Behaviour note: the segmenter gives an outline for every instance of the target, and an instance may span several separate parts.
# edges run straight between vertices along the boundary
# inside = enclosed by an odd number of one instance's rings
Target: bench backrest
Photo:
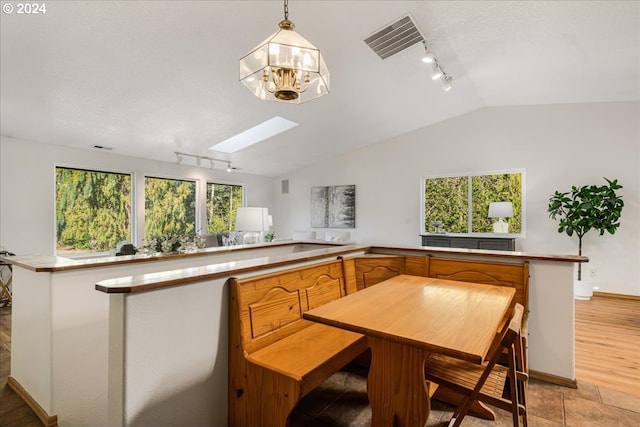
[[[345,265],[345,275],[347,282],[347,292],[351,293],[355,291],[364,289],[395,276],[402,274],[406,274],[420,276],[426,276],[427,269],[428,257],[422,256],[397,255],[375,254],[369,254],[367,255],[344,259]],[[354,287],[350,282],[356,283]]]
[[[231,300],[230,321],[239,323],[240,342],[245,353],[250,354],[308,326],[309,322],[302,320],[302,313],[325,303],[339,298],[345,295],[342,260],[336,260],[244,279],[230,278],[230,296]]]
[[[451,280],[501,286],[508,286],[516,288],[515,302],[523,305],[525,314],[528,313],[528,297],[529,265],[528,261],[521,263],[487,262],[472,260],[430,257],[428,264],[428,269],[427,276]]]

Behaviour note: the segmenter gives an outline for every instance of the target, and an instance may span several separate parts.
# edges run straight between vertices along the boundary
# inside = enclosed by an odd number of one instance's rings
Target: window
[[[195,181],[149,177],[145,177],[145,240],[154,236],[174,234],[195,234],[196,230],[196,185]]]
[[[114,251],[118,242],[132,239],[132,222],[131,175],[127,174],[76,169],[56,166],[56,254],[67,255]]]
[[[450,176],[426,178],[423,182],[423,219],[423,232],[435,232],[439,229],[448,233],[493,233],[493,224],[497,219],[488,217],[489,203],[507,201],[513,204],[513,217],[503,219],[509,224],[509,234],[523,234],[523,201],[524,171],[505,171],[483,174],[472,174],[461,176]]]
[[[231,231],[235,229],[235,223],[237,208],[242,205],[243,199],[243,187],[239,185],[234,185],[214,183],[207,183],[207,233],[219,233]]]

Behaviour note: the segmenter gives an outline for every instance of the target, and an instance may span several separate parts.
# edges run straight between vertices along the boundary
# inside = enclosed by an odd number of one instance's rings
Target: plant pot
[[[588,281],[582,280],[574,280],[574,298],[577,300],[590,300],[593,294],[593,288],[592,284]]]

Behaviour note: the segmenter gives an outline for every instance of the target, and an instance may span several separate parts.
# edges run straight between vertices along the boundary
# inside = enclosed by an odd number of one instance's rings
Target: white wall
[[[591,259],[586,268],[586,276],[592,267],[597,270],[594,283],[601,291],[640,295],[640,104],[636,102],[487,108],[431,126],[276,179],[184,166],[96,152],[39,144],[3,137],[0,141],[0,244],[13,252],[51,254],[54,246],[54,164],[134,171],[140,180],[147,174],[204,180],[206,176],[231,184],[247,185],[247,205],[269,207],[274,219],[276,237],[290,237],[293,231],[310,229],[310,187],[321,185],[356,184],[356,229],[350,230],[352,239],[362,243],[420,244],[420,184],[422,176],[519,168],[526,168],[526,237],[518,240],[518,249],[531,252],[554,253],[577,253],[577,240],[556,232],[556,224],[546,214],[547,200],[554,190],[568,191],[572,185],[605,183],[601,177],[618,178],[624,187],[622,191],[625,202],[621,226],[615,235],[587,235],[582,252]],[[281,179],[290,179],[290,194],[280,195]],[[318,229],[319,238],[325,230]]]
[[[282,236],[290,235],[292,231],[310,229],[310,190],[312,186],[356,184],[356,228],[350,231],[353,239],[362,243],[420,245],[421,178],[430,175],[522,168],[526,169],[526,237],[517,240],[517,249],[528,252],[554,254],[577,254],[577,239],[556,232],[556,224],[546,213],[548,199],[555,190],[569,191],[572,185],[604,184],[602,177],[617,178],[624,187],[621,191],[625,202],[621,226],[615,235],[586,235],[582,253],[591,259],[584,269],[588,276],[591,268],[596,268],[595,286],[605,292],[640,295],[640,150],[640,104],[636,102],[487,108],[436,124],[276,179],[274,183],[274,218],[278,218],[275,234]],[[290,192],[285,195],[280,194],[280,181],[289,178]],[[324,230],[318,229],[320,237]]]
[[[147,160],[91,150],[76,149],[3,137],[0,140],[0,245],[17,254],[38,254],[53,255],[55,244],[55,166],[68,166],[91,169],[115,171],[135,174],[135,191],[143,196],[145,175],[172,178],[197,180],[198,196],[206,197],[206,181],[245,185],[245,202],[247,206],[271,207],[272,193],[272,179],[258,176],[226,171]],[[140,240],[143,234],[144,206],[144,197],[138,197],[136,206]],[[203,219],[206,214],[204,207],[199,214]]]

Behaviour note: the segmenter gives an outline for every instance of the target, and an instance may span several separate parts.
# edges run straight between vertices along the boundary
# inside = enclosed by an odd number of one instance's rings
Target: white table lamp
[[[246,232],[243,236],[243,243],[246,244],[258,243],[260,239],[260,233],[269,229],[269,217],[267,208],[257,207],[240,207],[237,209],[236,220],[236,230]]]
[[[493,233],[508,233],[509,224],[503,220],[506,218],[513,217],[513,207],[512,202],[492,202],[489,206],[488,218],[498,218],[498,221],[493,224]]]

